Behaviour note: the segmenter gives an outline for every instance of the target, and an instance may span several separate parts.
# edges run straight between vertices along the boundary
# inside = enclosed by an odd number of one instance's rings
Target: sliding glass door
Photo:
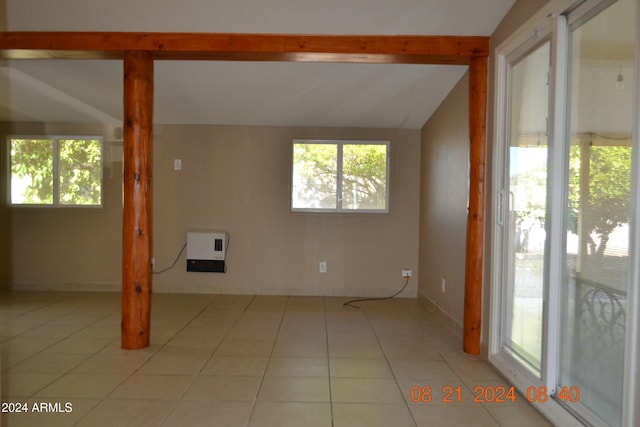
[[[569,29],[569,128],[565,143],[569,148],[567,194],[565,270],[561,307],[563,315],[561,333],[559,387],[575,387],[580,389],[579,402],[566,402],[582,413],[590,413],[586,418],[598,417],[610,425],[617,426],[621,423],[627,302],[629,290],[629,231],[631,212],[631,190],[634,66],[635,24],[635,0],[620,0],[607,8],[577,21]]]
[[[541,368],[543,319],[543,298],[546,238],[545,227],[548,174],[547,166],[548,150],[546,126],[548,113],[548,75],[550,59],[550,43],[546,41],[525,54],[510,66],[510,74],[509,145],[506,155],[508,188],[504,195],[505,201],[505,259],[503,305],[503,344],[506,349],[539,377]]]
[[[637,230],[640,213],[637,185],[638,131],[637,22],[638,0],[551,0],[529,33],[522,31],[510,42],[498,48],[496,67],[497,82],[496,143],[494,151],[494,215],[490,360],[535,404],[558,425],[633,426],[633,387],[628,379],[637,366],[637,350],[629,351],[630,337],[637,336],[638,303],[640,263],[634,261],[638,254]]]

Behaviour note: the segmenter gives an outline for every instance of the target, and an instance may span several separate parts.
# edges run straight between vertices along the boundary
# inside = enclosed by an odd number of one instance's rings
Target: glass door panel
[[[502,346],[515,358],[539,377],[541,369],[543,320],[543,296],[546,243],[545,222],[546,216],[548,147],[547,143],[548,75],[550,59],[550,42],[545,42],[510,67],[509,149],[508,154],[508,194],[506,198],[508,216],[505,220],[506,252],[503,311]]]
[[[589,19],[581,19],[570,31],[569,120],[569,151],[566,229],[565,274],[561,304],[563,316],[561,334],[559,378],[559,390],[578,389],[581,395],[578,402],[567,401],[579,415],[588,420],[598,418],[613,426],[620,426],[623,384],[624,350],[627,304],[629,260],[629,232],[631,193],[631,158],[633,113],[633,73],[635,61],[635,0],[620,0]]]

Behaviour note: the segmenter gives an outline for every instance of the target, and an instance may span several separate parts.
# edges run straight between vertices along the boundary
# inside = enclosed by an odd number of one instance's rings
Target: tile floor
[[[2,426],[240,426],[334,426],[338,427],[377,426],[549,426],[545,419],[519,396],[514,403],[473,403],[474,388],[508,386],[486,362],[461,352],[461,339],[414,299],[399,299],[361,303],[361,309],[342,306],[347,298],[154,294],[152,304],[151,347],[132,351],[120,350],[120,295],[115,293],[0,292],[1,395],[5,411],[26,405],[28,413],[2,413]],[[446,391],[453,391],[452,403],[442,402]],[[425,387],[430,387],[432,400],[426,401]]]

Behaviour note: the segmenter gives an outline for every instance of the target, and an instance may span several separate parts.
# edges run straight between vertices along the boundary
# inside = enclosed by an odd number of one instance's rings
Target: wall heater
[[[213,230],[194,231],[187,232],[187,271],[194,272],[215,272],[222,273],[226,272],[225,257],[226,259],[226,251],[228,246],[229,236],[225,231]]]

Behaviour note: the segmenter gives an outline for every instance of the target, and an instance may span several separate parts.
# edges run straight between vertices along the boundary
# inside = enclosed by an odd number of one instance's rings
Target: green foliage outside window
[[[300,141],[294,143],[293,154],[292,209],[297,210],[367,211],[386,211],[388,195],[388,143],[366,142]]]
[[[98,139],[42,139],[10,138],[11,185],[11,203],[17,205],[101,206],[102,197],[102,141]]]
[[[11,139],[11,164],[12,204],[53,204],[53,189],[54,185],[53,168],[53,140],[22,139]]]
[[[629,217],[631,197],[631,157],[632,151],[630,146],[590,146],[585,148],[589,150],[588,181],[588,195],[584,204],[584,211],[581,211],[581,196],[580,185],[582,148],[578,145],[573,145],[570,152],[569,197],[569,223],[571,231],[577,233],[578,216],[582,216],[588,237],[592,233],[599,237],[599,242],[595,242],[591,237],[587,238],[594,254],[603,255],[609,239],[609,235],[618,227],[629,223]]]

